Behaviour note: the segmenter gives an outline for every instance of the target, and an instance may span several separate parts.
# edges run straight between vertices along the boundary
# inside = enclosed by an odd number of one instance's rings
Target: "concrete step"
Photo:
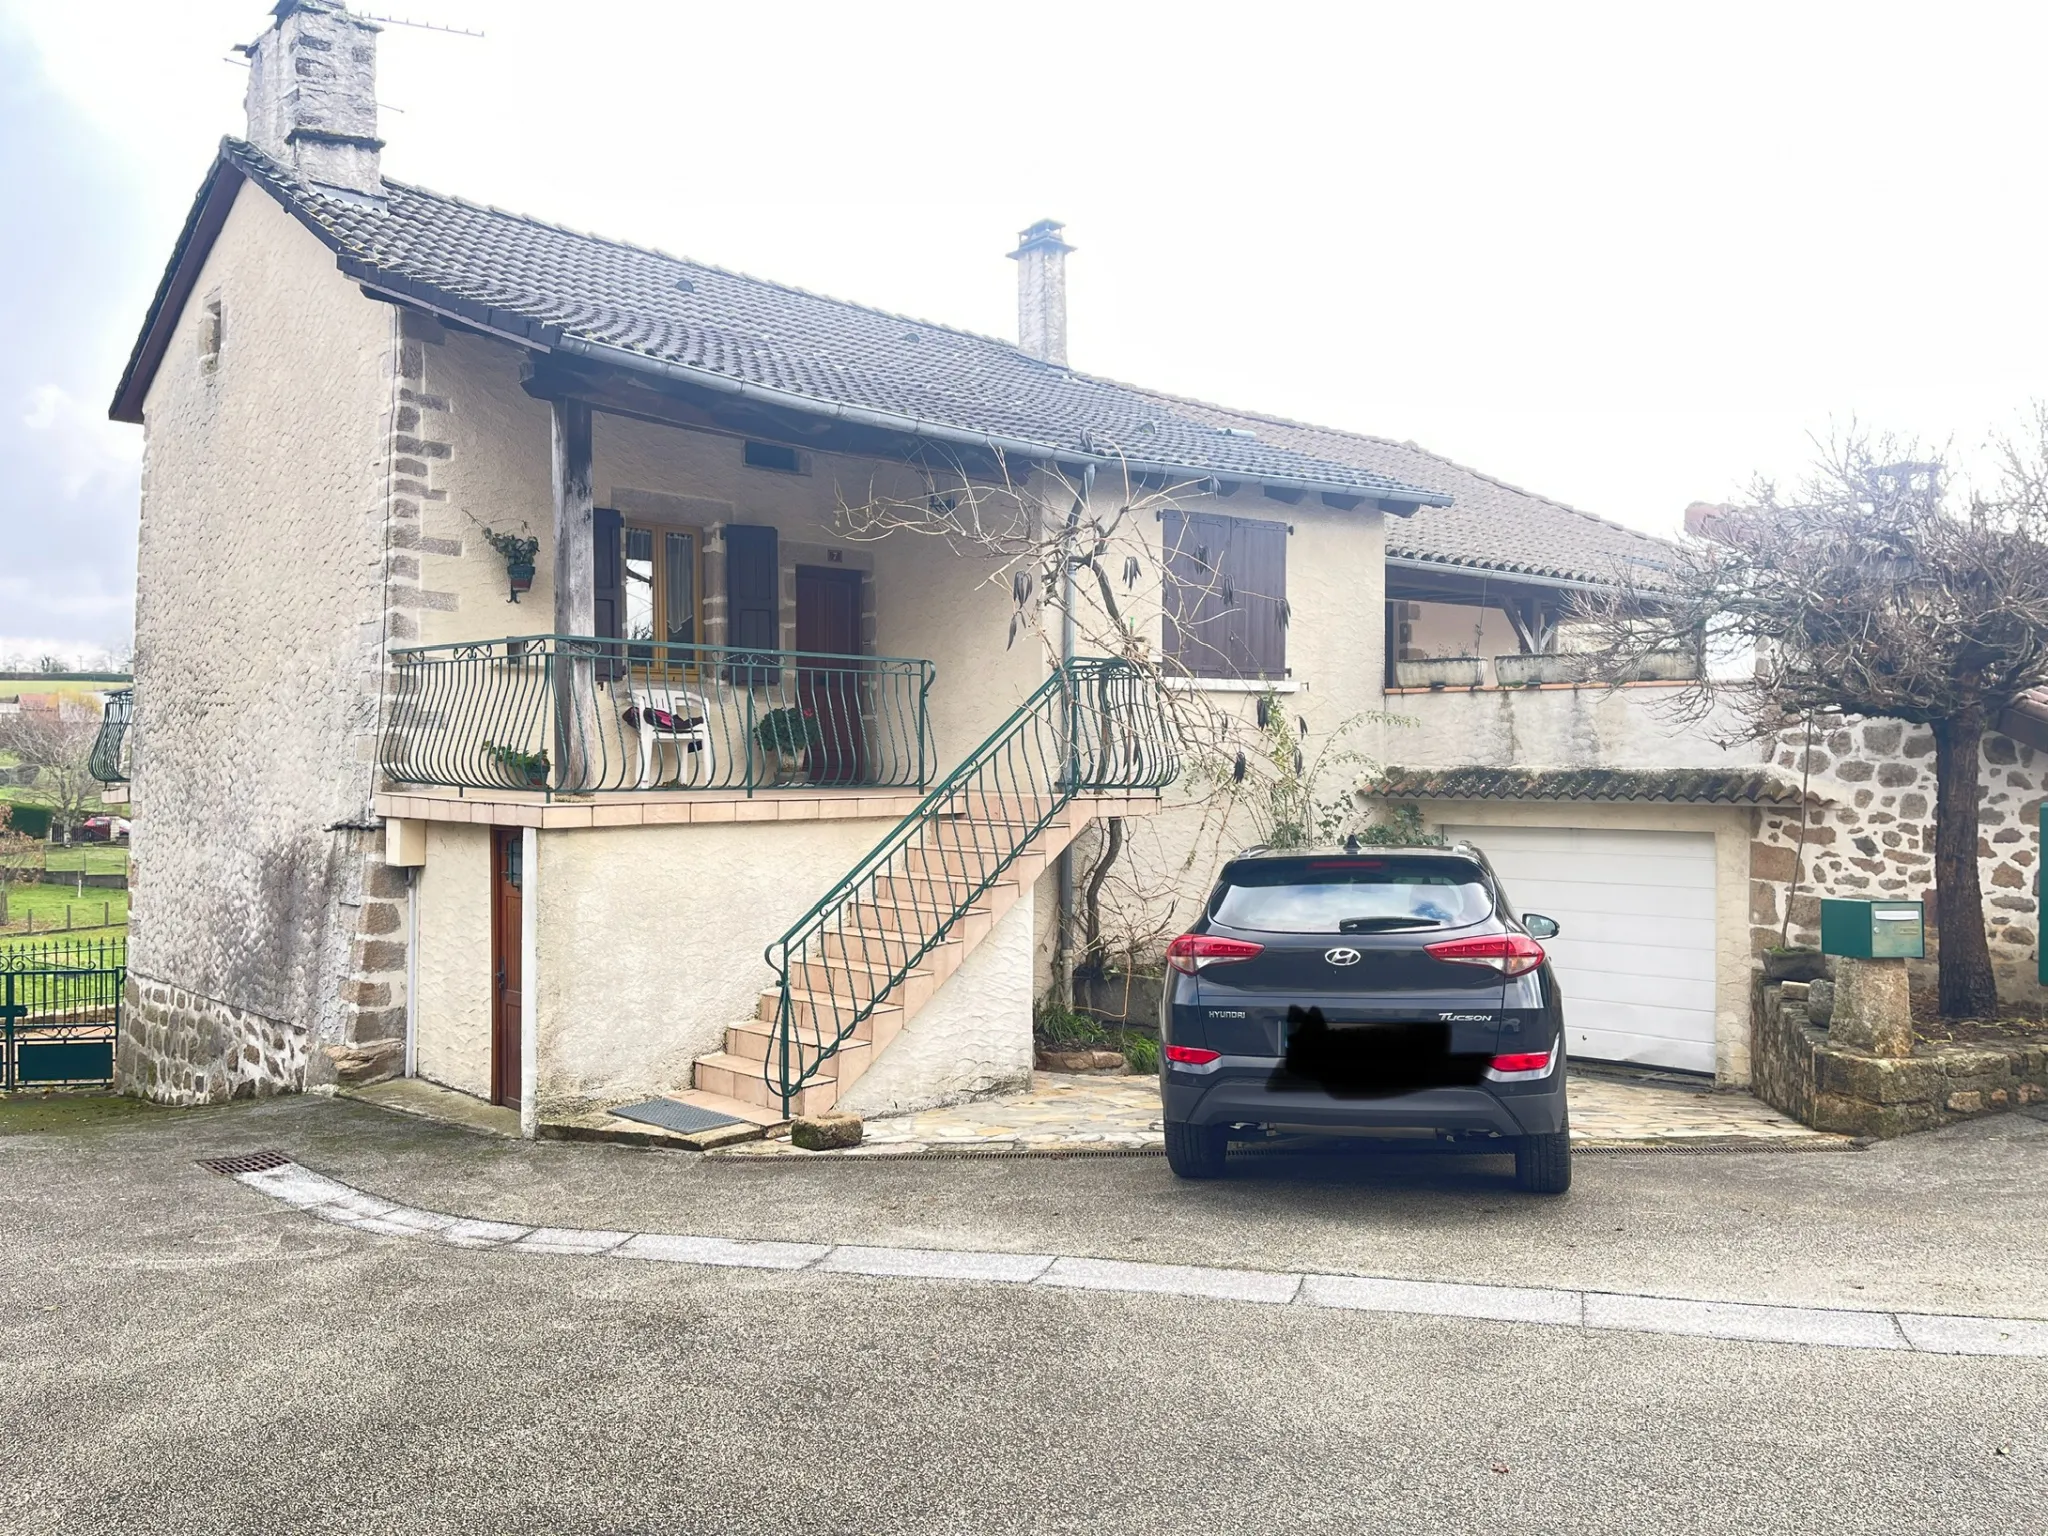
[[[840,1021],[854,1010],[851,1000],[843,993],[836,997],[827,993],[793,988],[791,995],[792,1022],[802,1027],[825,1027],[838,1034]],[[879,1039],[886,1033],[891,1039],[903,1024],[903,1008],[892,998],[879,1003],[854,1029],[855,1038]],[[780,996],[779,989],[769,988],[760,993],[757,1004],[757,1015],[762,1021],[772,1023],[777,1019]]]
[[[843,1091],[865,1071],[872,1057],[872,1042],[856,1038],[839,1043],[836,1036],[813,1028],[793,1030],[790,1069],[795,1076],[827,1049],[832,1051],[820,1064],[813,1081],[836,1081]],[[752,1063],[757,1075],[765,1063],[772,1074],[780,1069],[781,1033],[774,1024],[759,1019],[737,1023],[728,1027],[724,1054]]]
[[[775,1112],[769,1111],[760,1105],[694,1088],[665,1095],[677,1100],[714,1113],[727,1114],[770,1131],[778,1130],[788,1123]]]
[[[781,1096],[770,1089],[761,1074],[761,1064],[722,1051],[698,1059],[694,1065],[695,1085],[697,1089],[759,1106],[781,1116]],[[789,1115],[823,1113],[835,1100],[838,1089],[835,1081],[823,1079],[812,1083],[791,1098]]]

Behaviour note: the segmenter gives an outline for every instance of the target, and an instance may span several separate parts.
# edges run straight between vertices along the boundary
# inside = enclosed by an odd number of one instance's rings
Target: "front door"
[[[860,654],[861,572],[848,570],[798,566],[796,573],[796,647],[798,651],[850,658],[845,664],[816,664],[799,667],[798,694],[800,706],[814,717],[820,742],[810,753],[809,776],[811,783],[849,785],[865,782],[864,739],[862,720],[862,667],[854,658]]]
[[[523,980],[521,968],[522,940],[523,830],[518,828],[495,828],[492,832],[492,1004],[491,1099],[495,1103],[516,1107],[520,1105]]]

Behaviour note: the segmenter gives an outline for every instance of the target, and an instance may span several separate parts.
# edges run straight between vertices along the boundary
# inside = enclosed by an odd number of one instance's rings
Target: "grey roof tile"
[[[1387,522],[1389,556],[1489,571],[1529,574],[1600,583],[1630,572],[1653,579],[1673,553],[1667,542],[1479,472],[1416,445],[1191,401],[1173,400],[1174,405],[1196,419],[1257,432],[1263,440],[1447,492],[1450,506],[1422,508],[1411,517]]]
[[[1801,801],[1800,787],[1768,769],[1663,769],[1653,770],[1483,767],[1413,768],[1391,766],[1380,769],[1362,788],[1370,795],[1388,799],[1649,801],[1710,804],[1795,805]]]
[[[229,139],[221,153],[338,250],[350,275],[418,294],[448,298],[487,313],[487,323],[546,344],[563,335],[834,406],[849,406],[976,435],[1027,443],[1057,453],[1114,458],[1254,481],[1298,482],[1408,504],[1441,499],[1434,488],[1284,443],[1230,435],[1169,399],[1033,358],[1013,344],[837,300],[387,180],[383,210],[321,195],[247,144]]]
[[[546,346],[567,337],[796,397],[819,408],[854,408],[935,428],[1038,445],[1050,452],[1131,460],[1248,482],[1298,482],[1421,509],[1387,521],[1389,556],[1457,567],[1600,583],[1627,569],[1657,570],[1670,553],[1666,543],[1480,473],[1414,445],[1188,400],[1073,371],[1032,357],[1009,342],[833,299],[391,181],[384,210],[321,195],[247,143],[229,139],[194,207],[115,399],[117,419],[140,420],[140,395],[161,352],[160,318],[191,245],[209,240],[201,217],[223,171],[258,183],[335,250],[345,272],[386,289],[456,306],[479,323]]]

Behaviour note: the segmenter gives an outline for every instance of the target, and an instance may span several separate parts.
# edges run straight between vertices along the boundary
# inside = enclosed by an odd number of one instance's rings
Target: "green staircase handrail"
[[[1086,658],[1065,663],[763,954],[778,976],[775,1039],[763,1063],[763,1079],[784,1112],[829,1060],[1079,793],[1161,790],[1179,774],[1178,752],[1155,683],[1126,661]],[[877,914],[874,927],[856,922],[864,909]]]

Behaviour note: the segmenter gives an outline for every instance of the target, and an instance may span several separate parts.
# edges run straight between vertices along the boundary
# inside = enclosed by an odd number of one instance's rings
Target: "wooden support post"
[[[592,637],[595,629],[592,460],[593,448],[592,413],[587,403],[572,398],[551,401],[554,508],[553,578],[555,599],[554,632],[559,637]],[[556,736],[554,787],[575,793],[594,787],[593,763],[598,723],[594,657],[558,637],[555,662]]]

